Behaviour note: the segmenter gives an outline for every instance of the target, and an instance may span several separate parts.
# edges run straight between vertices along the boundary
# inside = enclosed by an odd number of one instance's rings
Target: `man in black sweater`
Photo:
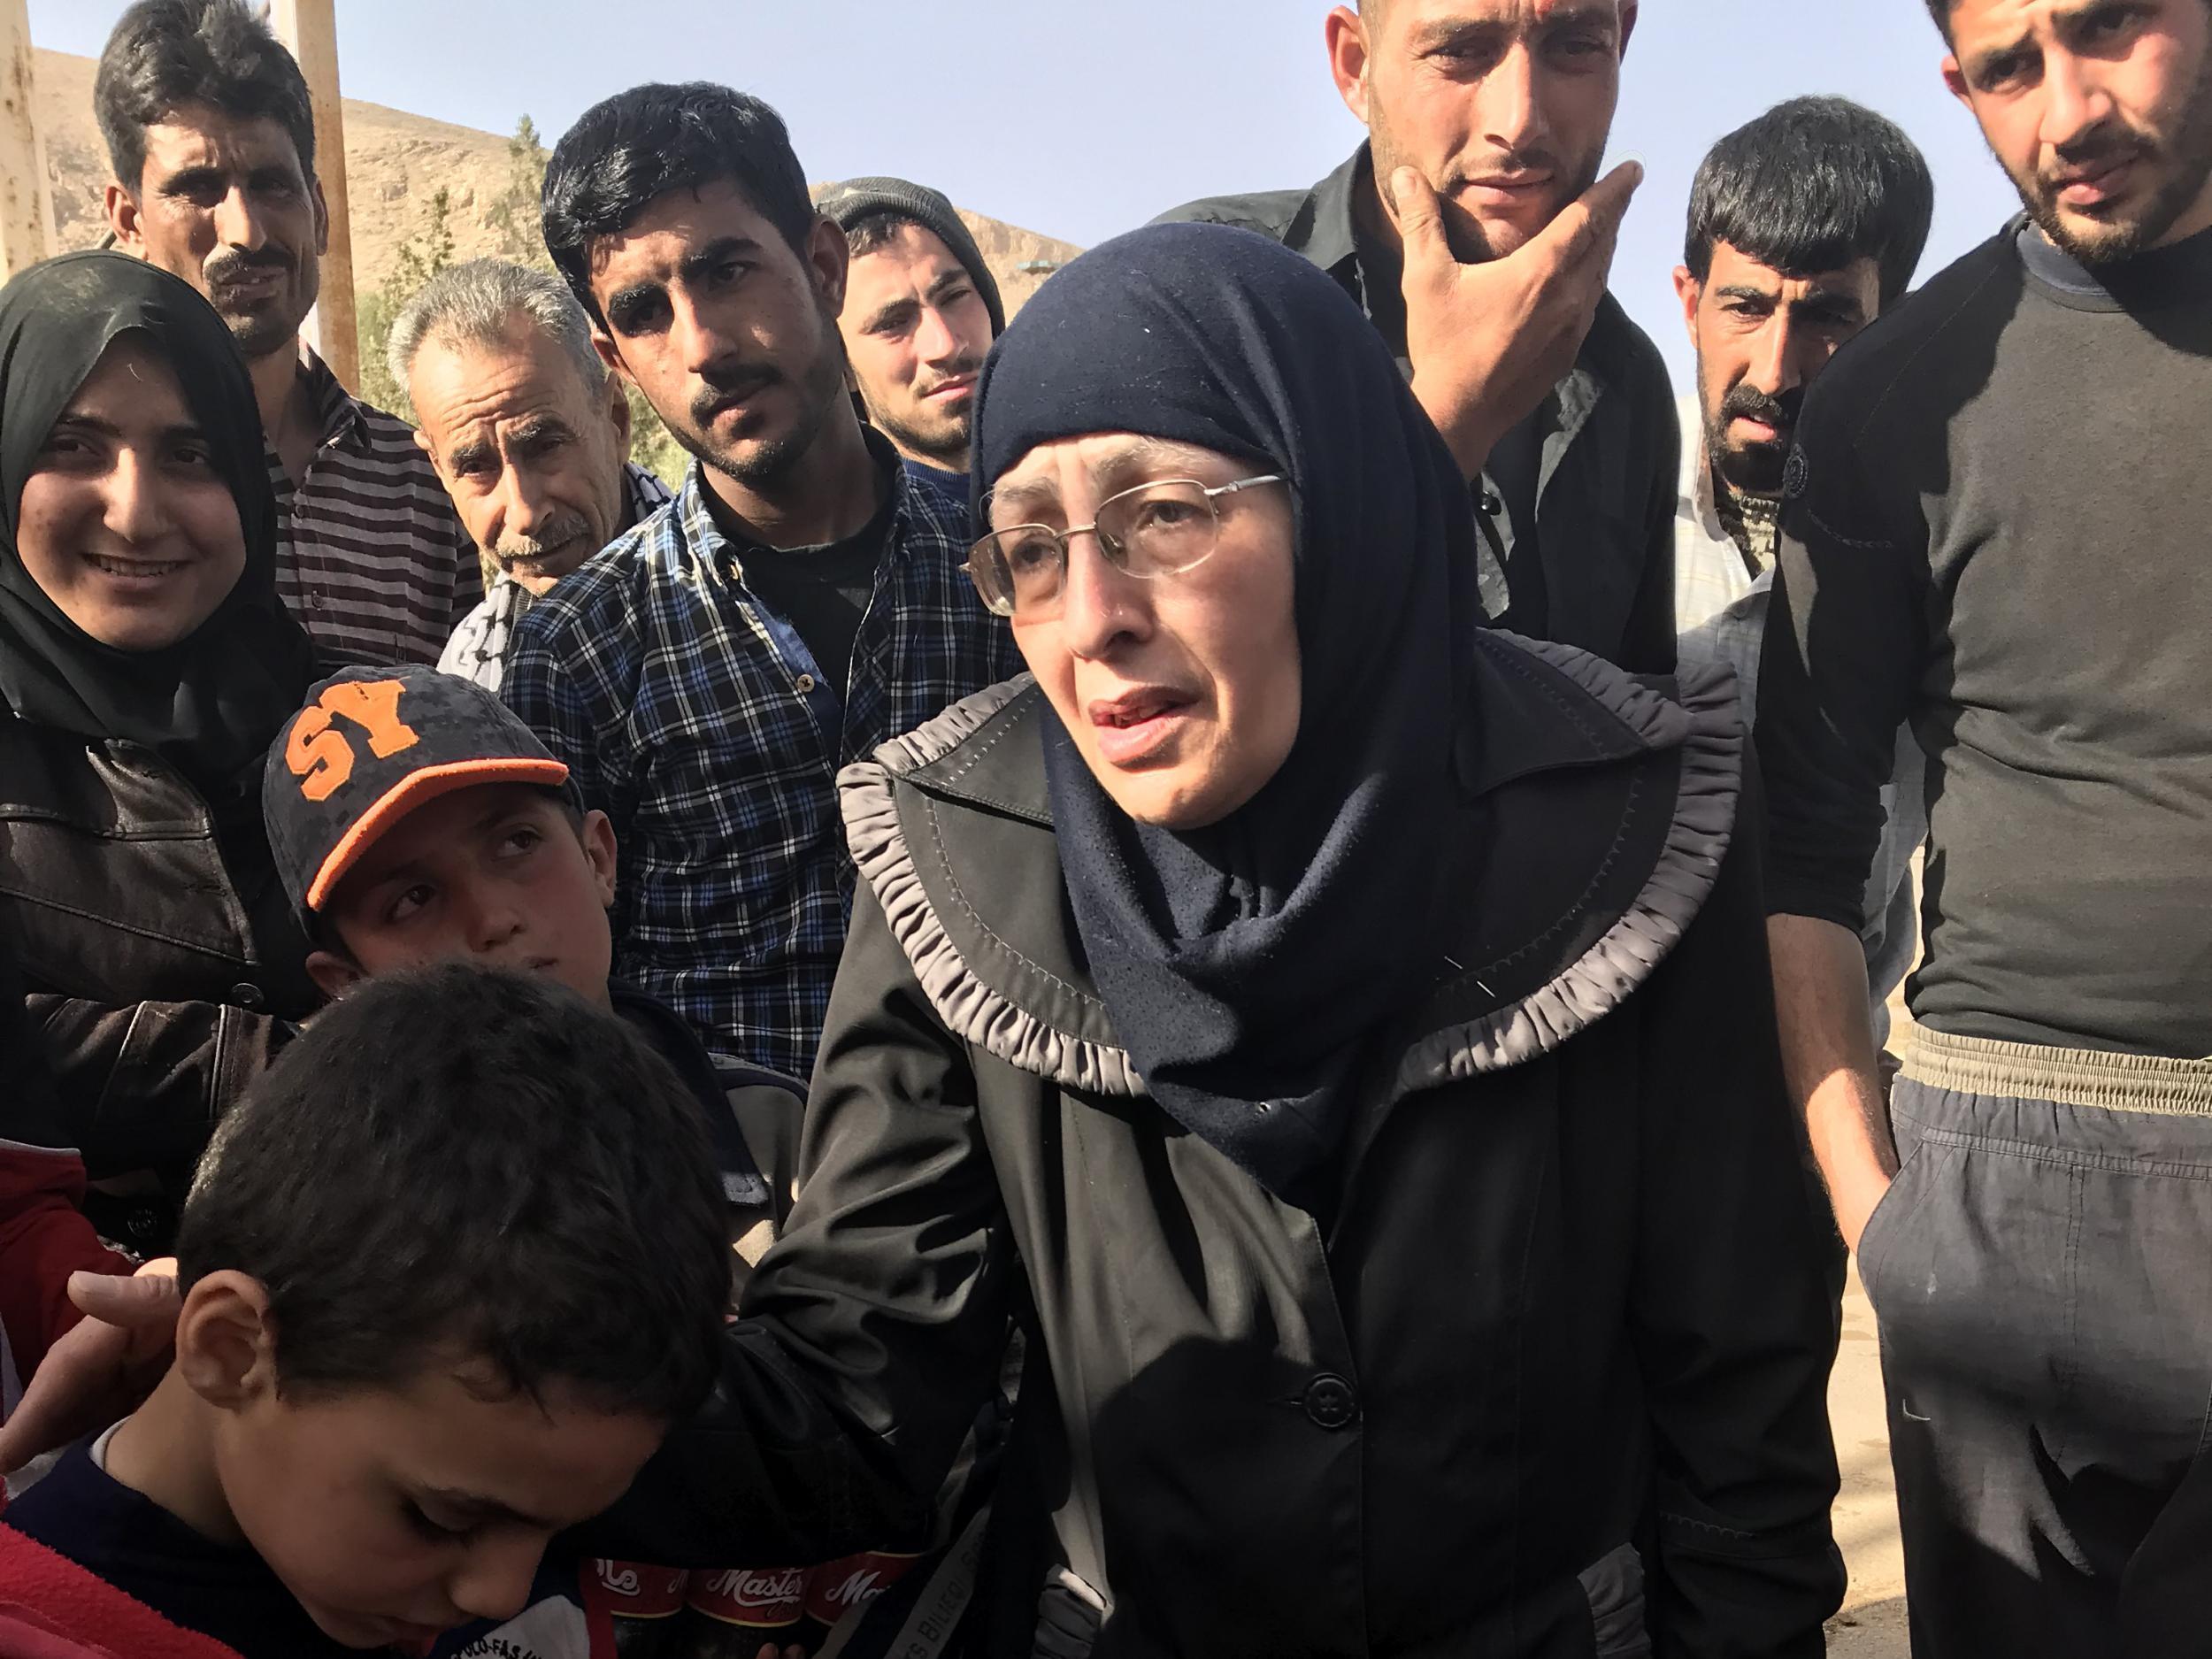
[[[1532,6],[1525,0],[1366,0],[1334,8],[1326,24],[1332,72],[1346,104],[1369,130],[1369,142],[1313,188],[1224,196],[1187,204],[1162,217],[1247,227],[1284,243],[1326,270],[1368,312],[1470,480],[1479,530],[1480,595],[1493,621],[1517,632],[1589,649],[1634,672],[1671,673],[1675,664],[1673,524],[1679,451],[1672,396],[1662,357],[1604,286],[1620,219],[1642,173],[1632,162],[1599,180],[1639,0],[1586,0]]]
[[[1916,1657],[2109,1654],[2131,1606],[2185,1558],[2200,1572],[2212,1537],[2174,1549],[2169,1504],[2212,1437],[2212,588],[2203,572],[2212,485],[2201,443],[2212,403],[2212,7],[2204,0],[1931,0],[1951,50],[1943,72],[2017,185],[2028,211],[1840,353],[1809,401],[1788,472],[1778,595],[1765,649],[1758,740],[1771,795],[1770,928],[1789,1079],[1881,1325]],[[1929,760],[1925,962],[1911,989],[1923,1035],[1887,1102],[1877,1076],[1855,926],[1900,719],[1910,721]],[[2167,1548],[2137,1559],[2154,1525]]]

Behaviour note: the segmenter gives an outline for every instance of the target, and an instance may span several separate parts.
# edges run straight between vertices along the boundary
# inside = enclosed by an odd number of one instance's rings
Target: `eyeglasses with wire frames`
[[[1261,475],[1212,488],[1189,478],[1156,480],[1118,493],[1100,504],[1094,523],[1061,531],[1033,523],[1014,526],[982,536],[971,548],[967,568],[984,604],[997,616],[1043,621],[1056,614],[1062,602],[1070,541],[1079,534],[1095,534],[1103,557],[1118,571],[1144,580],[1186,573],[1210,557],[1218,547],[1220,518],[1216,499],[1266,485],[1286,483],[1280,475]]]

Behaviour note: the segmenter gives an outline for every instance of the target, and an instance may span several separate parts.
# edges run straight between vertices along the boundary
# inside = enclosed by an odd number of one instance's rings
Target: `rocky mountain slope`
[[[365,295],[382,286],[404,241],[423,230],[428,200],[442,187],[447,190],[455,258],[495,252],[498,234],[485,215],[511,179],[507,138],[348,98],[345,104],[347,166],[357,289]],[[44,139],[62,250],[95,246],[105,230],[100,198],[110,172],[92,109],[93,59],[42,50],[35,52],[36,107]],[[962,211],[1004,293],[1010,313],[1033,292],[1045,273],[1023,268],[1038,264],[1056,265],[1075,257],[1074,246]]]

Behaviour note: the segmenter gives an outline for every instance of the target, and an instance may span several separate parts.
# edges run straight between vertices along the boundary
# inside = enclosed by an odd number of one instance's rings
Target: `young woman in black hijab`
[[[88,1202],[109,1235],[137,1249],[165,1244],[168,1216],[217,1117],[316,998],[260,825],[261,758],[312,680],[311,647],[274,593],[276,513],[250,379],[221,319],[189,285],[136,258],[105,252],[72,255],[28,269],[0,289],[0,894],[20,945],[31,1015],[50,1056],[66,1119],[93,1178],[128,1189],[127,1199]]]
[[[1247,232],[1181,225],[1110,242],[1053,279],[1007,332],[987,367],[977,434],[978,588],[1008,614],[1033,676],[960,704],[841,780],[859,893],[811,1094],[799,1205],[750,1284],[716,1415],[675,1434],[600,1540],[641,1559],[823,1556],[918,1521],[989,1386],[1010,1317],[1028,1326],[1027,1363],[987,1577],[992,1652],[1027,1651],[1043,1587],[1052,1651],[1125,1655],[1816,1655],[1844,1582],[1827,1521],[1838,1477],[1826,1423],[1825,1226],[1802,1179],[1780,1080],[1752,837],[1739,833],[1741,736],[1724,684],[1655,687],[1585,654],[1481,630],[1462,476],[1355,305],[1307,262]]]

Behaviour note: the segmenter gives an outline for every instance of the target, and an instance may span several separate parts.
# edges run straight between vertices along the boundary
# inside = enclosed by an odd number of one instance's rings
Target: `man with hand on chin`
[[[1635,672],[1670,672],[1676,661],[1671,580],[1678,439],[1667,374],[1656,349],[1605,289],[1619,223],[1642,173],[1632,162],[1599,179],[1638,0],[1365,0],[1332,11],[1325,29],[1332,72],[1345,104],[1370,131],[1359,152],[1313,188],[1206,199],[1163,217],[1248,227],[1283,242],[1326,269],[1362,305],[1394,350],[1471,483],[1478,518],[1482,603],[1500,626],[1591,650]]]

